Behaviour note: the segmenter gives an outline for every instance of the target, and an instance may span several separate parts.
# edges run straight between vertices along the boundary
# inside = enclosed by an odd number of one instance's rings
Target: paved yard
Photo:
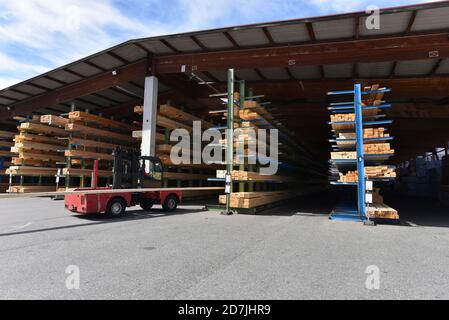
[[[138,299],[300,299],[431,298],[449,298],[449,215],[446,209],[405,202],[403,216],[408,223],[398,226],[367,227],[352,222],[330,222],[327,218],[329,208],[318,197],[307,201],[303,200],[256,216],[223,216],[213,212],[202,212],[199,206],[190,205],[181,207],[175,214],[167,215],[157,209],[149,214],[132,208],[127,217],[119,220],[109,220],[98,217],[88,219],[74,216],[63,210],[63,202],[46,199],[0,200],[0,298],[63,299]],[[371,265],[379,266],[380,274],[380,290],[367,290],[365,269]],[[66,268],[70,265],[78,266],[80,271],[80,290],[66,289]]]

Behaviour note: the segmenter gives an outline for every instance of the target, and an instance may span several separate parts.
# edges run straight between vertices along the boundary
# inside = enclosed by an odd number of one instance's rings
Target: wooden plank
[[[72,145],[88,147],[94,148],[98,148],[110,150],[113,150],[119,145],[115,144],[102,142],[93,140],[89,140],[80,138],[72,138],[70,139],[69,140],[69,144]]]
[[[25,130],[29,132],[41,133],[56,136],[67,136],[69,133],[63,129],[44,125],[40,124],[32,123],[26,122],[28,123],[23,123],[19,126],[19,130]]]
[[[70,176],[92,176],[93,170],[89,169],[84,169],[68,168],[64,168],[62,172],[63,175]],[[113,176],[113,172],[108,170],[98,170],[98,176],[101,177],[109,177]]]
[[[0,141],[0,147],[9,147],[13,146],[13,142],[11,141]]]
[[[163,144],[161,145],[156,145],[156,151],[157,153],[170,154],[171,152],[171,150],[173,146],[167,144]]]
[[[172,130],[177,129],[184,129],[190,132],[193,130],[192,126],[186,125],[171,119],[164,117],[165,116],[158,115],[157,118],[157,125],[161,127],[167,128]]]
[[[15,143],[15,147],[20,149],[33,150],[49,151],[58,152],[63,147],[54,145],[25,141],[21,142],[17,142]]]
[[[92,152],[85,151],[79,150],[65,150],[65,156],[68,157],[72,157],[84,159],[108,160],[114,160],[114,158],[112,154],[108,154]]]
[[[0,138],[3,139],[13,138],[14,137],[16,133],[14,132],[12,132],[0,130]]]
[[[7,175],[8,174],[16,175],[31,176],[49,176],[51,177],[56,175],[57,173],[57,168],[32,167],[22,166],[13,166],[6,170]]]
[[[13,157],[11,163],[14,165],[34,166],[37,166],[48,167],[56,164],[53,162],[42,160],[26,159],[22,159],[17,157]]]
[[[11,157],[15,156],[15,154],[9,151],[0,150],[0,157]]]
[[[168,192],[179,191],[185,192],[196,191],[203,191],[220,190],[223,192],[224,187],[200,187],[184,188],[145,188],[127,189],[113,190],[115,189],[92,190],[83,190],[79,191],[75,190],[74,191],[58,192],[38,192],[30,194],[25,195],[15,194],[1,194],[0,199],[12,198],[33,197],[48,197],[70,195],[75,195],[104,194],[113,194],[118,192],[140,193],[157,192],[164,191]]]
[[[91,136],[99,136],[105,138],[122,141],[125,142],[135,142],[134,138],[130,135],[126,135],[118,133],[100,129],[90,127],[78,124],[72,123],[71,124],[67,124],[65,127],[66,132],[76,132],[84,134]]]
[[[183,111],[173,107],[169,105],[161,105],[159,110],[160,114],[174,120],[185,122],[201,121],[202,127],[205,128],[210,128],[215,126],[211,123],[200,118]]]
[[[42,115],[40,118],[40,123],[46,124],[52,126],[60,127],[64,127],[66,124],[70,123],[70,120],[69,119],[58,116],[52,115]]]
[[[54,155],[46,154],[42,154],[26,152],[26,154],[20,152],[18,156],[18,158],[28,160],[33,159],[31,160],[50,161],[61,162],[65,161],[65,157],[63,156]]]
[[[62,145],[66,143],[65,140],[61,140],[56,138],[57,137],[50,137],[42,135],[38,135],[26,132],[20,132],[20,134],[15,136],[14,141],[16,142],[29,141],[33,141],[43,143],[58,145]]]
[[[97,124],[103,127],[111,127],[127,131],[133,131],[138,130],[138,127],[114,120],[106,118],[96,115],[84,112],[79,111],[69,112],[69,119],[79,121],[92,122]]]
[[[139,131],[133,131],[133,133],[132,135],[134,139],[142,139],[142,131],[140,130],[141,131],[137,130]],[[165,137],[164,135],[160,133],[156,133],[156,141],[159,142],[165,142]]]
[[[15,193],[22,194],[27,193],[44,192],[51,191],[55,190],[56,187],[54,186],[12,186],[6,191],[9,193]]]

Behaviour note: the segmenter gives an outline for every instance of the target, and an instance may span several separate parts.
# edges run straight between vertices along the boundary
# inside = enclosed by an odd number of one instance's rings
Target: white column
[[[142,140],[142,145],[141,156],[155,156],[156,146],[156,131],[157,113],[158,91],[158,78],[151,76],[145,78],[144,106],[143,111],[143,117]]]

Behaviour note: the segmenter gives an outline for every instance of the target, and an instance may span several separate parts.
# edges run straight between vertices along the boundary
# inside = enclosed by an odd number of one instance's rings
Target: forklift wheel
[[[150,211],[152,209],[154,202],[152,199],[142,199],[140,202],[140,207],[145,211]]]
[[[110,200],[107,206],[106,213],[107,216],[111,218],[118,218],[123,216],[125,212],[127,206],[125,201],[121,198],[115,198]]]
[[[178,203],[178,199],[176,196],[172,195],[171,195],[167,197],[162,205],[163,209],[168,212],[171,212],[177,209]]]

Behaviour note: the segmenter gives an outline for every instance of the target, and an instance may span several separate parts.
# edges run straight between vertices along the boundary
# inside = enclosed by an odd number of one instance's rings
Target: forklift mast
[[[114,158],[113,173],[113,189],[123,189],[144,188],[148,186],[146,182],[153,183],[153,187],[160,187],[159,185],[154,186],[155,181],[162,185],[163,165],[160,159],[156,157],[146,156],[141,156],[138,150],[130,148],[117,147],[113,153]]]

